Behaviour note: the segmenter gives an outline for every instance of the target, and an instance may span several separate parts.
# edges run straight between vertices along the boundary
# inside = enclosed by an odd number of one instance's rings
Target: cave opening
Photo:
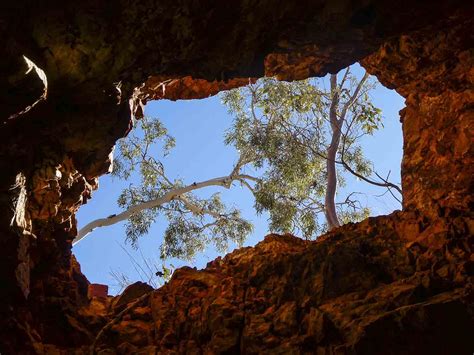
[[[163,157],[163,142],[158,142],[151,148],[154,156],[159,155],[169,178],[182,180],[184,184],[221,176],[226,174],[238,159],[240,151],[231,144],[224,144],[224,139],[237,121],[224,103],[226,91],[217,95],[198,100],[182,100],[174,101],[163,99],[148,102],[145,108],[145,117],[157,118],[177,144]],[[125,286],[136,281],[147,282],[156,288],[163,284],[162,271],[167,268],[171,270],[183,266],[205,267],[206,263],[225,253],[224,249],[219,251],[209,242],[190,260],[173,257],[160,260],[160,247],[169,221],[162,215],[156,218],[143,238],[139,238],[135,244],[126,239],[126,220],[111,226],[94,230],[85,240],[75,246],[73,251],[81,265],[82,271],[92,283],[109,285],[109,293],[113,295],[121,292]],[[381,110],[382,124],[371,134],[362,134],[357,141],[374,172],[382,176],[390,175],[390,181],[401,183],[400,170],[402,151],[402,136],[398,112],[404,107],[404,99],[394,91],[386,88],[374,77],[369,77],[371,87],[366,90],[371,104]],[[234,184],[233,188],[227,190],[221,186],[195,191],[198,197],[205,200],[215,193],[221,193],[223,203],[238,208],[242,213],[242,217],[251,222],[254,228],[242,245],[253,246],[272,231],[269,226],[270,215],[267,209],[257,214],[255,208],[255,195],[241,184]],[[342,203],[345,199],[357,196],[356,202],[359,208],[369,208],[368,216],[385,215],[402,208],[400,202],[391,196],[387,189],[372,185],[347,172],[341,171],[340,179],[345,181],[337,190],[336,203]],[[78,211],[79,229],[95,218],[120,213],[124,208],[118,207],[117,200],[129,187],[140,185],[141,174],[137,171],[124,180],[110,174],[100,178],[100,188],[89,202]],[[323,78],[311,79],[307,84],[327,92],[330,87],[330,75]],[[351,66],[353,85],[364,76],[365,70],[357,63]],[[246,167],[245,173],[264,173],[269,164],[259,168]],[[144,139],[143,127],[139,125],[134,130],[137,140]],[[303,238],[301,230],[276,230],[280,233],[288,232]],[[325,215],[320,213],[315,216],[320,226],[325,223]],[[232,240],[225,250],[230,251],[239,246]],[[244,95],[245,87],[226,92],[238,92]],[[271,89],[274,84],[270,83],[263,90]],[[348,217],[345,221],[356,221],[355,217]],[[292,90],[298,90],[301,95],[302,89],[295,86]],[[344,74],[343,70],[338,73],[340,80]],[[264,85],[260,80],[252,85]],[[258,114],[263,115],[262,109],[258,109]],[[246,105],[245,109],[250,111],[250,105]],[[121,154],[116,147],[115,154]],[[324,233],[324,228],[318,234]]]
[[[0,85],[2,114],[0,174],[1,234],[0,353],[225,353],[460,354],[472,353],[474,327],[472,307],[473,163],[473,97],[472,4],[466,1],[382,2],[320,1],[305,7],[299,2],[174,2],[146,1],[131,7],[129,3],[53,2],[25,6],[21,1],[5,5],[0,14],[3,39]],[[281,79],[296,80],[333,72],[355,62],[405,98],[405,107],[400,113],[403,129],[403,158],[402,162],[403,210],[341,226],[312,242],[286,235],[270,235],[252,248],[242,248],[212,262],[204,269],[180,268],[163,288],[133,288],[116,297],[95,297],[88,293],[91,287],[70,249],[77,234],[76,212],[97,186],[98,178],[108,171],[112,146],[131,128],[131,115],[140,116],[140,104],[155,99],[203,98],[248,82],[248,76],[276,75]],[[44,72],[48,87],[36,70],[29,70],[23,55]],[[103,258],[110,248],[109,242],[97,250]]]

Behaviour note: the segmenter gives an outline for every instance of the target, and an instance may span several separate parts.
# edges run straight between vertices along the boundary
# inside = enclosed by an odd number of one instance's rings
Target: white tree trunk
[[[327,150],[327,157],[326,161],[327,175],[325,201],[325,216],[330,230],[341,225],[340,224],[337,215],[335,204],[336,189],[337,185],[336,164],[336,156],[339,145],[341,134],[341,129],[340,129],[337,115],[337,111],[339,104],[339,94],[337,88],[337,75],[332,74],[330,80],[332,97],[330,109],[329,113],[332,132],[332,137],[330,145]]]

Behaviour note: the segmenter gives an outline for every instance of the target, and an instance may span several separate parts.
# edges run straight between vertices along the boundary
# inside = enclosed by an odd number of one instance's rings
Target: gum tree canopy
[[[324,85],[324,81],[315,79],[291,82],[281,82],[271,78],[266,78],[242,88],[224,92],[221,97],[234,121],[225,138],[225,144],[235,147],[239,153],[237,161],[228,174],[198,182],[185,182],[168,176],[160,157],[150,154],[151,148],[157,145],[161,148],[162,156],[166,156],[176,143],[158,119],[145,118],[137,122],[140,127],[119,143],[113,174],[127,180],[134,171],[138,171],[141,179],[138,184],[132,184],[121,193],[117,203],[124,209],[122,213],[93,221],[79,231],[76,243],[96,228],[127,220],[126,236],[133,245],[141,235],[146,234],[159,215],[165,216],[168,222],[161,248],[161,258],[174,257],[189,259],[212,242],[219,251],[226,251],[229,241],[241,245],[252,229],[252,224],[242,218],[238,209],[226,207],[218,192],[207,198],[198,197],[193,191],[213,186],[227,188],[240,185],[250,190],[255,198],[256,213],[269,212],[271,230],[278,232],[293,232],[308,238],[314,238],[323,231],[350,221],[358,221],[368,216],[371,211],[357,200],[355,193],[337,197],[336,188],[344,185],[344,177],[349,173],[369,183],[384,187],[396,198],[401,188],[374,172],[359,143],[363,135],[371,134],[381,126],[381,111],[372,104],[369,93],[375,84],[366,75],[357,79],[348,68],[343,72],[329,76],[329,85]]]

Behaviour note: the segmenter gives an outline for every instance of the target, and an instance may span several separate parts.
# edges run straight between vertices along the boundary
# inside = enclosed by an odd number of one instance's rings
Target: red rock
[[[88,288],[88,297],[90,298],[95,297],[102,298],[106,298],[108,295],[108,287],[107,285],[99,284],[90,284]]]
[[[0,12],[0,33],[5,43],[0,49],[0,94],[1,100],[0,157],[0,350],[1,354],[58,353],[141,353],[402,354],[471,354],[474,347],[473,270],[473,99],[472,4],[468,1],[317,1],[309,3],[267,0],[257,2],[143,1],[132,6],[127,2],[28,2],[20,1],[4,3]],[[157,98],[179,99],[203,98],[266,74],[289,80],[335,72],[358,60],[387,87],[394,88],[407,99],[403,112],[404,152],[402,168],[403,211],[345,226],[310,243],[292,237],[272,235],[253,248],[243,248],[209,264],[205,270],[180,269],[165,287],[128,299],[117,309],[108,298],[88,298],[88,283],[71,253],[71,242],[77,231],[76,212],[98,186],[98,177],[110,169],[109,154],[117,139],[130,132],[133,114],[140,115],[140,103]],[[48,97],[27,111],[23,110],[43,94],[44,84],[31,71],[27,75],[24,54],[47,74]],[[160,83],[167,81],[165,93]]]

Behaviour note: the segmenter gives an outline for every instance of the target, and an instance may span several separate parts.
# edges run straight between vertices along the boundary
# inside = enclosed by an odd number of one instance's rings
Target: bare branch
[[[251,186],[246,180],[242,179],[243,180],[238,180],[240,181],[242,185],[246,186],[252,193],[253,194],[255,194],[255,190],[254,187]]]
[[[109,226],[128,219],[134,214],[147,209],[158,207],[177,199],[182,199],[182,196],[188,192],[212,186],[219,186],[227,188],[230,188],[233,181],[239,181],[249,179],[256,179],[248,175],[229,175],[191,184],[184,187],[172,190],[163,195],[162,197],[138,204],[131,207],[121,213],[104,218],[97,219],[89,223],[81,229],[79,231],[77,236],[73,241],[73,245],[75,245],[86,236],[95,229],[101,227]]]
[[[258,178],[247,174],[238,174],[240,175],[235,175],[235,177],[239,176],[238,180],[249,180],[255,182],[259,182],[262,180]],[[236,180],[238,179],[233,179]]]
[[[350,72],[350,67],[347,67],[342,79],[339,86],[339,90],[343,90],[342,89],[344,86],[346,80]]]
[[[367,71],[359,82],[356,88],[351,96],[348,101],[344,104],[339,120],[342,123],[344,120],[347,113],[347,110],[355,103],[358,98],[359,93],[369,75]]]
[[[345,169],[355,176],[364,181],[370,184],[377,186],[389,188],[392,188],[396,190],[402,195],[402,191],[399,186],[396,185],[382,178],[380,179],[384,182],[378,182],[370,179],[358,173],[349,166],[351,165],[347,164],[343,159],[337,162],[342,165]],[[397,199],[399,202],[401,201]],[[380,177],[378,174],[377,175]]]
[[[179,195],[181,196],[176,196],[175,200],[179,200],[184,203],[185,207],[194,214],[197,215],[201,215],[206,214],[211,216],[217,219],[224,217],[224,215],[219,214],[207,209],[205,209],[192,203],[192,202],[183,195]]]

